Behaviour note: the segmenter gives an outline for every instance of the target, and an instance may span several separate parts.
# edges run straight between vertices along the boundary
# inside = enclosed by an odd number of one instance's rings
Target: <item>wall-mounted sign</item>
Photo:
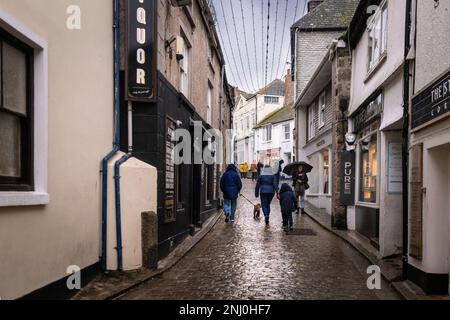
[[[388,193],[402,193],[403,181],[403,172],[402,149],[402,143],[392,142],[394,143],[389,143],[388,152]]]
[[[374,99],[366,106],[362,108],[358,111],[354,117],[354,123],[355,131],[359,131],[363,129],[370,122],[378,117],[382,113],[383,109],[383,95],[381,94]]]
[[[414,129],[427,123],[446,114],[450,115],[450,71],[444,75],[431,85],[423,90],[412,99],[412,120],[411,127]]]
[[[166,150],[165,191],[165,209],[164,222],[167,223],[176,221],[176,212],[175,208],[176,198],[176,183],[175,168],[174,153],[175,143],[173,138],[176,128],[176,123],[168,118],[166,121],[167,128],[166,143]]]
[[[353,206],[355,203],[355,181],[356,159],[354,151],[344,151],[341,156],[342,169],[343,175],[343,179],[341,189],[341,201],[342,205],[349,206]]]
[[[127,0],[127,20],[126,75],[126,92],[125,96],[128,101],[154,102],[156,99],[156,11],[155,0]]]

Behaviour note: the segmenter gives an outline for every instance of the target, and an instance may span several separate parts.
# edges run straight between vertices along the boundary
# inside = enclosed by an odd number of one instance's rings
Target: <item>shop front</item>
[[[409,188],[409,218],[408,279],[417,284],[428,294],[448,294],[450,287],[449,279],[450,257],[450,133],[450,70],[447,70],[415,95],[412,100],[411,113],[411,140]]]
[[[355,149],[356,157],[355,184],[355,205],[348,207],[349,228],[354,229],[369,240],[372,246],[379,250],[383,257],[399,254],[401,247],[401,223],[402,165],[402,151],[401,134],[398,123],[390,126],[385,125],[388,114],[384,112],[385,104],[390,102],[393,90],[386,90],[381,92],[377,92],[369,102],[352,115],[351,122],[356,139]]]
[[[331,191],[332,171],[332,146],[331,142],[332,140],[331,133],[328,134],[312,144],[307,145],[303,149],[307,158],[307,162],[315,168],[308,174],[310,188],[307,193],[308,202],[309,202],[316,207],[321,209],[325,209],[327,213],[331,215],[331,205],[332,195]]]

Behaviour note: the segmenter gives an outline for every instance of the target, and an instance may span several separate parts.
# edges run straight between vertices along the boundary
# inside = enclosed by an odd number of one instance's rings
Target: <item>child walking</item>
[[[292,213],[296,211],[298,207],[298,201],[292,189],[288,184],[284,183],[280,190],[279,197],[282,214],[283,222],[283,229],[287,230],[293,230],[293,220]]]

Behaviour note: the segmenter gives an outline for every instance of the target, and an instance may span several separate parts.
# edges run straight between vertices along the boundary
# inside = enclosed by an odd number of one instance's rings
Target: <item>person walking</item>
[[[222,177],[220,181],[220,188],[223,194],[224,198],[224,209],[226,217],[225,222],[229,224],[230,218],[232,223],[236,222],[235,221],[235,217],[237,205],[237,200],[240,193],[242,189],[242,182],[237,170],[236,166],[234,164],[230,164],[227,168],[226,172]]]
[[[298,201],[292,189],[287,183],[283,183],[280,190],[279,197],[281,210],[282,214],[283,224],[283,229],[287,230],[293,230],[293,222],[292,213],[296,211],[298,207]]]
[[[249,166],[247,162],[246,161],[243,165],[243,171],[244,175],[243,178],[246,179],[248,178]]]
[[[295,192],[296,197],[299,199],[299,206],[296,213],[299,214],[301,209],[301,213],[304,214],[305,212],[305,196],[306,190],[310,189],[309,188],[308,181],[309,181],[306,173],[303,167],[303,166],[300,165],[294,173],[293,178],[293,184]]]
[[[260,162],[262,161],[258,161],[257,166],[257,176],[256,180],[258,180],[260,175],[261,175],[262,170],[264,167],[264,165]]]
[[[284,164],[284,160],[280,160],[278,163],[278,166],[277,171],[275,175],[275,176],[277,180],[277,184],[279,187],[281,175],[282,169],[282,165]]]
[[[251,165],[252,182],[257,181],[257,164],[255,160]]]
[[[262,171],[261,175],[258,180],[255,191],[255,197],[261,199],[261,206],[265,217],[265,221],[266,225],[269,225],[270,211],[271,213],[270,206],[275,194],[278,194],[278,186],[276,182],[276,177],[272,173],[270,166],[266,166]]]

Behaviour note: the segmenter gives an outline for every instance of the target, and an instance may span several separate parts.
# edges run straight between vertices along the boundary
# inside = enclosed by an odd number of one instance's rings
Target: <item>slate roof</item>
[[[294,110],[292,105],[288,105],[271,113],[268,115],[260,122],[255,126],[255,130],[269,124],[275,124],[284,122],[295,119],[295,115]]]
[[[347,29],[352,19],[359,2],[359,0],[326,0],[295,23],[291,28],[296,28],[301,30],[310,31],[314,30]]]
[[[247,93],[241,91],[241,95],[247,100],[249,100],[256,96],[256,95],[261,94],[277,96],[284,96],[285,94],[285,83],[284,81],[279,79],[275,79],[269,84],[265,87],[260,89],[255,93],[251,94]]]

